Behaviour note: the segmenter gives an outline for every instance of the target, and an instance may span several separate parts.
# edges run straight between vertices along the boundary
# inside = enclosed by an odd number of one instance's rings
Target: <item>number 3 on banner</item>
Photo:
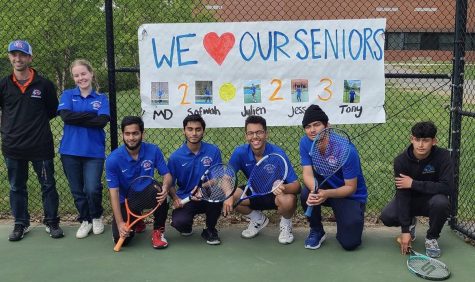
[[[323,101],[327,101],[331,99],[333,94],[332,90],[328,87],[332,86],[333,82],[331,79],[327,78],[323,78],[319,81],[322,83],[322,82],[327,84],[328,85],[324,86],[323,91],[328,95],[325,97],[320,96],[320,94],[317,95],[320,100]]]
[[[278,79],[273,79],[271,82],[271,84],[277,83],[277,86],[272,94],[269,98],[270,101],[274,101],[283,100],[285,99],[281,97],[276,97],[281,88],[282,84],[282,81]]]
[[[184,89],[181,102],[179,103],[182,105],[187,105],[191,103],[186,101],[186,100],[188,93],[189,87],[187,83],[182,83],[178,86],[178,90],[182,89],[180,88],[184,88]]]

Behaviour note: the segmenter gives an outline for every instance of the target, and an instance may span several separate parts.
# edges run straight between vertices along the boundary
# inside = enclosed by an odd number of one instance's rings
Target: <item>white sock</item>
[[[264,216],[261,211],[258,211],[254,210],[249,214],[248,213],[247,217],[250,218],[250,220],[257,222],[261,222],[263,220]]]
[[[291,219],[287,219],[282,216],[281,217],[280,225],[283,226],[291,226],[292,224],[292,219],[290,218]]]

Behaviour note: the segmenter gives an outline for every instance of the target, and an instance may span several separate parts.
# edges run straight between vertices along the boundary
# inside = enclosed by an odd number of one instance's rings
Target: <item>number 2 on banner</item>
[[[333,82],[331,79],[327,78],[323,78],[319,81],[321,82],[329,84],[328,85],[324,86],[323,90],[327,95],[326,97],[322,97],[320,94],[317,95],[320,100],[323,101],[327,101],[331,99],[333,94],[332,89],[331,91],[330,86],[332,86]]]
[[[181,83],[178,87],[179,91],[181,88],[185,88],[184,89],[181,102],[179,103],[182,105],[187,105],[191,103],[186,101],[186,100],[188,93],[189,87],[187,83]]]
[[[277,97],[278,92],[279,92],[282,86],[282,81],[278,79],[273,79],[271,82],[271,84],[277,83],[277,86],[272,94],[269,98],[270,101],[274,101],[283,100],[285,99],[281,97]]]

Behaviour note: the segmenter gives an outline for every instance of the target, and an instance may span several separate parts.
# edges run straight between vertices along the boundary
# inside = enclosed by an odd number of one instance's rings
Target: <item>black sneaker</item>
[[[58,223],[50,223],[46,224],[46,232],[50,234],[50,237],[55,238],[55,239],[64,237],[64,233],[62,229],[60,228]]]
[[[218,230],[217,232],[216,228],[206,228],[205,230],[204,228],[201,234],[201,237],[206,240],[207,244],[214,245],[218,245],[221,243],[220,239],[218,235]]]
[[[18,241],[22,239],[27,232],[29,232],[29,226],[25,226],[21,224],[15,224],[14,227],[13,231],[9,234],[9,241]]]

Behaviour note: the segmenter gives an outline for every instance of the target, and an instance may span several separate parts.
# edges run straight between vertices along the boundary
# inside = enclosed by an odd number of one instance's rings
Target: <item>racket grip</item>
[[[240,201],[238,201],[234,203],[232,207],[234,210],[240,203]]]
[[[309,218],[311,217],[313,210],[313,206],[308,206],[306,210],[305,215],[306,216]]]
[[[190,202],[191,198],[190,196],[188,197],[187,197],[181,200],[180,203],[183,205],[189,202]]]
[[[115,252],[119,252],[125,240],[125,238],[124,237],[120,237],[115,246],[114,245],[114,250]]]

